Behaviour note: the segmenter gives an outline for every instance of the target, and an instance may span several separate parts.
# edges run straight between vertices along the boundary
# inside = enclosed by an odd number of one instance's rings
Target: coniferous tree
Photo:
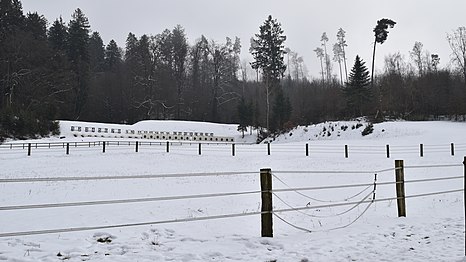
[[[90,68],[93,73],[103,72],[104,68],[105,60],[105,50],[104,46],[103,41],[99,33],[100,32],[93,32],[89,39],[89,62]]]
[[[181,107],[183,103],[183,87],[185,78],[186,64],[186,59],[188,51],[188,46],[186,36],[183,28],[178,24],[172,31],[172,37],[171,37],[173,52],[173,68],[177,89],[176,118],[179,119],[181,118]]]
[[[89,30],[90,26],[87,18],[79,8],[72,14],[72,19],[69,23],[68,30],[68,55],[75,77],[75,81],[73,90],[74,94],[74,109],[73,118],[79,119],[87,99],[88,94],[90,74],[89,65]]]
[[[106,47],[105,52],[105,66],[106,70],[114,70],[117,66],[121,64],[122,60],[122,55],[120,49],[115,41],[112,39]]]
[[[51,47],[55,50],[66,51],[67,46],[67,42],[68,36],[67,27],[63,21],[61,16],[60,18],[55,20],[51,27],[49,28],[48,35],[48,40]]]
[[[284,62],[284,42],[287,36],[283,35],[284,31],[281,29],[281,25],[275,18],[274,20],[270,14],[268,18],[260,28],[260,33],[254,36],[256,37],[251,40],[251,46],[250,51],[255,61],[251,63],[253,69],[262,69],[263,81],[266,87],[266,127],[269,131],[270,95],[274,87],[277,87],[286,69],[286,66]]]
[[[274,131],[279,131],[283,130],[284,127],[285,129],[285,123],[289,121],[291,116],[292,110],[290,99],[284,95],[282,88],[278,89],[278,90],[274,100],[273,108],[272,129]]]
[[[351,71],[349,76],[349,80],[343,90],[347,101],[347,109],[351,116],[363,116],[365,112],[372,96],[372,92],[370,86],[370,79],[369,72],[362,59],[358,56],[356,56],[355,63]]]

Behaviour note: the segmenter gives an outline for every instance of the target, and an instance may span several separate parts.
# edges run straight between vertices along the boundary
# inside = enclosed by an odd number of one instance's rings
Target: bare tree
[[[340,47],[344,65],[345,71],[345,80],[347,83],[348,79],[347,67],[346,58],[346,54],[345,47],[347,46],[345,38],[346,34],[346,32],[341,28],[340,28],[337,33],[337,43],[338,43]]]
[[[453,53],[452,54],[452,61],[456,64],[462,72],[463,76],[465,80],[465,87],[466,85],[466,27],[462,26],[464,27],[459,27],[451,34],[447,34],[447,39],[449,43],[451,49]]]
[[[340,74],[341,85],[343,85],[342,67],[341,62],[342,64],[343,57],[342,50],[340,44],[336,43],[335,43],[333,47],[333,49],[334,55],[333,60],[339,64],[339,68]]]
[[[324,51],[322,48],[319,47],[312,51],[314,51],[315,52],[317,56],[320,60],[321,66],[322,82],[323,83],[325,82],[324,71],[323,65]]]
[[[327,51],[326,45],[329,40],[329,39],[327,36],[326,32],[324,32],[321,37],[321,44],[324,48],[325,69],[325,70],[328,83],[330,80],[330,74],[331,76],[330,69],[330,60]]]
[[[421,77],[424,73],[424,68],[423,63],[422,52],[423,44],[420,42],[418,42],[416,41],[413,47],[412,51],[410,51],[410,55],[412,59],[418,68],[419,74]]]

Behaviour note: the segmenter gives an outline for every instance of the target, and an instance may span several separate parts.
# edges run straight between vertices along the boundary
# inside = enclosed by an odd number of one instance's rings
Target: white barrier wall
[[[70,130],[74,137],[96,137],[119,138],[131,138],[155,140],[172,140],[181,141],[204,142],[234,142],[234,137],[215,136],[214,133],[200,132],[188,132],[172,131],[174,132],[160,131],[137,130],[127,129],[123,130],[119,128],[95,127],[89,126],[71,126]]]

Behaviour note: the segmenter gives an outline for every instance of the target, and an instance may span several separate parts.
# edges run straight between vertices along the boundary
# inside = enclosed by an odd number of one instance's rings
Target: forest
[[[246,40],[231,36],[220,43],[202,35],[189,44],[182,24],[155,34],[135,35],[129,31],[124,48],[119,46],[114,40],[104,43],[99,32],[93,30],[83,10],[77,8],[68,22],[59,17],[50,23],[43,15],[36,13],[24,14],[20,0],[2,0],[0,6],[0,139],[36,137],[58,132],[56,120],[74,120],[129,124],[148,119],[169,119],[226,123],[238,123],[240,132],[250,126],[270,132],[280,132],[298,125],[305,125],[330,120],[348,119],[365,116],[375,121],[390,119],[429,120],[444,117],[453,118],[466,115],[466,27],[459,27],[446,37],[452,50],[452,57],[440,58],[449,66],[439,67],[440,57],[425,50],[420,42],[414,43],[408,58],[399,53],[384,56],[384,68],[376,75],[365,66],[374,62],[345,56],[345,30],[335,29],[338,41],[333,46],[332,58],[329,53],[331,45],[325,32],[321,38],[322,45],[314,50],[322,69],[316,79],[307,76],[302,58],[286,46],[286,36],[277,20],[269,16],[262,25],[251,25],[258,28],[256,35]],[[387,40],[388,30],[399,25],[388,19],[374,20],[374,56],[378,45]],[[243,44],[248,46],[255,61],[249,62],[242,60],[241,48]]]

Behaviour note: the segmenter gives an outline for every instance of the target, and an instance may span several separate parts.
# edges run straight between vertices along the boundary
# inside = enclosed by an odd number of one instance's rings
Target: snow
[[[54,182],[0,183],[0,207],[18,205],[124,199],[254,191],[260,190],[259,172],[260,168],[271,168],[274,173],[273,189],[353,184],[374,182],[374,171],[393,168],[395,158],[404,160],[406,181],[428,178],[463,176],[462,160],[466,153],[466,123],[450,122],[414,122],[398,121],[375,124],[373,133],[364,137],[360,134],[367,124],[361,120],[362,127],[352,129],[359,121],[330,122],[304,127],[299,127],[271,140],[271,156],[267,155],[267,145],[238,144],[256,140],[248,132],[243,140],[235,125],[222,125],[202,122],[146,121],[135,124],[136,128],[166,131],[182,131],[212,132],[216,135],[236,137],[236,155],[232,157],[231,144],[206,144],[202,146],[202,155],[198,154],[197,144],[172,144],[168,154],[161,145],[142,145],[138,153],[134,152],[134,145],[108,145],[104,154],[101,147],[75,147],[71,144],[69,156],[63,148],[33,148],[30,158],[23,149],[0,148],[0,178],[113,176],[183,174],[188,176],[144,179]],[[260,215],[220,219],[28,236],[0,237],[0,261],[359,261],[465,261],[465,225],[463,192],[422,197],[406,199],[407,218],[397,218],[396,201],[375,202],[363,213],[368,204],[363,204],[343,215],[335,216],[352,206],[308,209],[301,212],[286,212],[277,214],[294,225],[309,229],[312,233],[297,230],[274,217],[274,238],[260,238]],[[260,193],[248,195],[92,206],[0,211],[0,233],[62,228],[126,224],[260,211]],[[336,189],[299,192],[314,199],[292,192],[276,193],[286,204],[274,197],[274,209],[332,204],[355,195],[364,188],[340,188]],[[406,196],[464,188],[462,178],[429,182],[405,184]],[[95,141],[102,138],[75,137],[68,131],[70,126],[84,124],[62,121],[63,140],[56,137],[30,141],[13,141],[17,143]],[[395,186],[391,184],[377,186],[376,199],[395,197]],[[394,182],[394,170],[377,173],[377,182]],[[191,173],[238,172],[233,175],[195,176]],[[358,201],[371,192],[371,188],[347,201]],[[455,165],[450,167],[412,168],[408,166],[445,165]],[[385,147],[388,143],[391,150],[391,158],[386,158]],[[305,157],[304,146],[308,142],[311,156]],[[420,143],[425,145],[424,157],[419,156]],[[450,155],[450,142],[455,144],[455,156]],[[349,158],[344,157],[344,144],[349,146]],[[291,171],[317,171],[310,175]],[[369,171],[358,173],[340,173],[339,171]],[[97,126],[108,127],[108,124],[88,123]],[[332,202],[317,202],[314,198]],[[322,171],[338,171],[332,174]],[[345,132],[341,126],[348,126]],[[362,214],[361,218],[349,224]]]

